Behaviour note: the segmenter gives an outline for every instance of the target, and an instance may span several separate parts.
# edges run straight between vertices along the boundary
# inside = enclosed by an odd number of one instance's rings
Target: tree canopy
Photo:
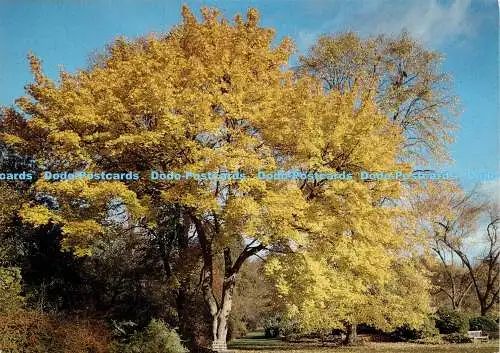
[[[326,89],[333,89],[343,92],[351,90],[357,81],[365,81],[375,93],[375,100],[381,113],[387,116],[390,121],[403,129],[405,138],[402,144],[404,159],[422,164],[449,161],[448,146],[453,140],[453,131],[456,127],[456,117],[459,111],[458,99],[453,94],[451,76],[443,71],[441,66],[443,59],[442,55],[426,48],[407,33],[394,37],[380,35],[376,37],[363,38],[353,32],[322,35],[311,48],[308,54],[300,58],[300,71],[312,74],[322,80]]]
[[[345,172],[355,175],[361,171],[408,172],[412,169],[402,146],[413,138],[423,139],[430,152],[439,154],[447,139],[448,123],[431,104],[441,104],[443,98],[434,87],[443,79],[433,71],[437,56],[418,47],[406,37],[383,43],[382,74],[374,67],[379,89],[373,91],[373,83],[364,78],[378,54],[376,41],[363,42],[350,34],[339,40],[321,39],[309,59],[303,59],[303,67],[314,72],[298,75],[287,67],[295,46],[287,37],[274,46],[275,31],[259,26],[259,13],[251,8],[244,19],[238,15],[230,22],[215,9],[203,9],[201,21],[183,6],[183,22],[164,35],[151,35],[134,40],[116,39],[94,65],[73,74],[62,71],[57,83],[43,74],[41,62],[33,53],[28,56],[35,81],[27,86],[27,95],[16,100],[16,106],[2,111],[0,139],[19,154],[31,156],[41,171],[31,188],[34,196],[24,200],[18,214],[25,223],[37,227],[54,224],[61,228],[63,248],[81,256],[96,255],[98,239],[125,233],[169,241],[158,242],[164,256],[166,276],[173,276],[168,256],[175,239],[179,241],[178,257],[188,262],[181,266],[186,273],[196,272],[211,321],[213,347],[221,350],[225,343],[237,276],[244,262],[256,254],[267,257],[267,273],[276,280],[278,292],[289,308],[288,314],[308,330],[322,326],[337,327],[364,322],[387,330],[406,323],[416,327],[423,323],[429,310],[427,275],[418,262],[418,238],[412,230],[415,220],[403,206],[385,200],[400,200],[404,194],[400,181],[306,179],[302,180],[264,180],[257,172],[296,169],[303,174]],[[80,171],[90,173],[138,173],[141,177],[128,180],[100,180],[92,178],[49,180],[40,176],[45,172]],[[239,173],[245,177],[205,178],[183,178],[179,180],[151,180],[151,170],[199,173]],[[410,77],[397,88],[387,83],[389,75],[402,70]],[[329,61],[341,64],[348,60],[348,66],[325,71]],[[168,283],[174,288],[182,287],[182,275]],[[196,255],[186,256],[189,244],[196,246]],[[343,60],[347,52],[355,57]]]

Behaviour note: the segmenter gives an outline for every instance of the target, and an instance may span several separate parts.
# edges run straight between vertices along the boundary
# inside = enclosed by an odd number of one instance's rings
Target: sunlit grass
[[[500,352],[498,339],[487,343],[457,344],[428,345],[404,343],[368,343],[362,346],[350,347],[321,347],[321,343],[291,343],[276,339],[266,339],[261,336],[253,334],[248,337],[235,340],[231,342],[229,346],[231,350],[237,353],[261,353],[265,352],[282,353],[360,353],[368,352],[387,353],[409,352],[416,353],[447,353],[451,352],[462,353],[495,353]]]

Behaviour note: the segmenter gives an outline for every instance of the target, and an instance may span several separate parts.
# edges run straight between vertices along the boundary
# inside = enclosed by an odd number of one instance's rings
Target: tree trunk
[[[220,226],[214,213],[214,225],[215,233],[210,238],[205,230],[205,224],[191,212],[190,216],[195,226],[202,252],[203,262],[203,267],[201,275],[201,287],[204,299],[212,319],[212,351],[219,353],[224,353],[228,352],[227,347],[228,319],[231,311],[233,296],[237,275],[245,261],[251,256],[266,248],[261,244],[253,245],[255,241],[249,243],[234,261],[233,260],[230,247],[226,247],[223,252],[224,258],[224,275],[221,301],[219,303],[214,286],[214,259],[215,255],[212,246],[212,242],[215,236],[220,235],[219,230]]]
[[[213,316],[212,325],[213,335],[212,350],[219,353],[224,353],[228,352],[227,347],[228,321],[232,306],[233,294],[236,282],[236,273],[230,276],[225,278],[223,286],[222,301],[220,307],[215,316]]]
[[[212,350],[219,353],[227,352],[227,342],[226,342],[228,326],[227,325],[227,321],[228,317],[225,317],[221,311],[213,318],[212,327],[213,331],[212,344]]]
[[[346,325],[346,337],[344,343],[347,345],[353,345],[357,343],[357,325],[354,323],[349,323],[347,324]]]
[[[481,316],[486,316],[489,310],[488,309],[485,298],[480,298],[479,303],[480,301],[480,308]]]

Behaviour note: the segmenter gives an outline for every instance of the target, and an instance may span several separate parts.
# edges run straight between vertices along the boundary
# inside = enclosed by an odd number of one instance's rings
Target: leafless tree
[[[500,247],[498,240],[498,228],[500,224],[500,214],[497,202],[485,200],[475,191],[461,195],[455,195],[450,199],[453,212],[451,216],[447,216],[436,222],[436,242],[442,244],[459,257],[468,272],[480,306],[481,316],[486,315],[499,301],[499,283],[500,269],[499,265]]]

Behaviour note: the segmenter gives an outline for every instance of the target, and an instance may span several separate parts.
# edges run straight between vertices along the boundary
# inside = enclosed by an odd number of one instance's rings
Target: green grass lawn
[[[264,339],[260,333],[253,333],[247,337],[232,341],[229,345],[230,349],[238,353],[261,353],[265,352],[280,353],[362,353],[367,352],[390,353],[406,352],[419,353],[446,353],[450,352],[465,353],[493,353],[500,352],[499,347],[499,341],[497,340],[486,343],[464,344],[423,345],[419,344],[399,343],[368,343],[362,346],[354,347],[322,347],[320,343],[291,343],[276,339]]]

